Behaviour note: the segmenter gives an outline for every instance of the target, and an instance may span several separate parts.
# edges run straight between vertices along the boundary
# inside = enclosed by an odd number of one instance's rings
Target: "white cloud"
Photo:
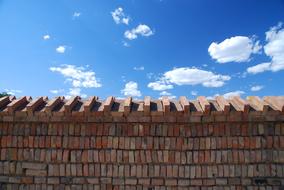
[[[256,66],[249,67],[247,68],[247,72],[253,74],[255,74],[270,70],[271,66],[271,63],[269,62],[265,63],[263,63],[255,65]]]
[[[82,93],[81,94],[81,89],[79,88],[70,88],[68,94],[64,96],[68,99],[75,96],[79,96],[83,98],[85,98],[88,96],[86,94]]]
[[[236,90],[238,91],[234,91],[226,93],[222,95],[221,95],[222,96],[226,99],[230,99],[232,97],[236,96],[240,96],[246,93],[244,91]],[[209,99],[213,99],[217,96],[221,96],[220,95],[220,94],[216,94],[213,96],[209,96],[205,98]]]
[[[226,75],[214,74],[213,72],[200,69],[193,67],[192,68],[186,67],[182,67],[180,68],[174,68],[173,70],[165,72],[164,75],[165,80],[169,81],[171,83],[178,85],[196,85],[200,84],[206,87],[220,87],[224,85],[225,81],[226,81],[230,80],[230,76]]]
[[[161,96],[170,96],[172,94],[166,91],[163,91],[159,93]]]
[[[152,72],[146,74],[146,75],[148,79],[152,79],[154,77],[154,73],[150,73]]]
[[[50,90],[50,93],[54,94],[58,94],[64,92],[64,89],[52,89],[54,90]]]
[[[75,18],[81,16],[81,13],[79,12],[74,12],[73,14],[73,18]]]
[[[125,31],[124,36],[126,38],[130,40],[133,40],[137,38],[138,36],[139,35],[148,37],[149,36],[153,35],[154,33],[149,26],[148,26],[144,24],[140,24],[135,28],[134,28],[131,30],[129,30]]]
[[[191,91],[191,95],[193,96],[197,96],[198,92],[196,91]]]
[[[57,53],[61,53],[61,54],[65,53],[66,47],[67,46],[61,45],[57,47],[56,50]]]
[[[10,95],[14,95],[22,93],[22,90],[12,89],[4,89],[5,92]]]
[[[95,72],[91,71],[92,70],[87,70],[83,67],[77,67],[73,65],[62,65],[59,67],[49,67],[50,71],[55,72],[57,72],[63,75],[66,79],[66,81],[71,83],[72,88],[69,88],[69,91],[66,96],[67,99],[73,96],[80,96],[84,98],[88,95],[81,93],[82,89],[80,88],[97,88],[102,86],[102,85],[97,78],[96,80]],[[58,90],[50,90],[51,93],[56,94],[64,92],[63,88]]]
[[[120,24],[122,23],[128,25],[130,20],[130,17],[125,15],[124,11],[123,13],[123,8],[119,7],[112,12],[111,13],[113,19],[116,24]]]
[[[170,89],[174,88],[173,87],[173,85],[169,84],[167,84],[167,82],[163,80],[158,80],[160,81],[150,82],[148,85],[148,87],[153,89],[154,90],[158,91],[162,91]]]
[[[126,47],[130,47],[130,44],[128,42],[122,41],[123,46]]]
[[[259,53],[261,46],[259,45],[259,41],[255,41],[254,37],[250,38],[245,36],[237,36],[226,39],[220,43],[215,42],[211,43],[208,49],[210,56],[218,62],[220,63],[235,62],[246,62],[250,60],[251,54],[255,53]]]
[[[86,71],[84,67],[77,67],[73,65],[63,65],[60,67],[50,67],[50,70],[53,72],[57,72],[61,74],[69,81],[71,81],[73,87],[76,88],[82,87],[85,88],[90,88],[94,87],[97,88],[102,86],[98,80],[96,79],[95,72],[91,71],[92,70]]]
[[[260,72],[269,71],[276,72],[284,69],[284,28],[282,27],[282,23],[279,23],[278,26],[273,26],[275,27],[270,28],[270,30],[266,32],[266,39],[267,43],[264,47],[264,50],[265,54],[271,58],[270,62],[263,63],[247,68],[247,72],[253,74],[262,73]]]
[[[46,34],[48,35],[44,35],[43,38],[45,40],[46,40],[50,39],[50,35]]]
[[[264,86],[258,85],[254,86],[252,86],[251,89],[251,91],[258,91],[264,88],[262,87]]]
[[[229,98],[233,97],[234,96],[240,96],[246,93],[243,91],[237,90],[239,91],[234,91],[223,94],[224,98],[228,99]]]
[[[163,92],[158,93],[162,96],[158,98],[161,99],[162,99],[163,96],[165,96],[169,98],[170,99],[175,99],[176,97],[177,96],[173,95],[170,93],[166,91],[161,91]]]
[[[132,81],[129,82],[125,84],[125,88],[121,90],[122,91],[120,92],[126,96],[140,97],[141,96],[141,92],[138,89],[138,84],[136,82]]]
[[[141,67],[134,67],[133,69],[137,71],[143,71],[145,69],[144,66],[139,66]]]
[[[175,68],[172,70],[165,72],[162,77],[160,77],[157,81],[148,83],[148,87],[154,89],[152,90],[162,91],[173,88],[173,84],[178,85],[196,85],[200,84],[204,86],[205,87],[220,87],[224,85],[226,80],[227,81],[231,79],[229,75],[214,74],[213,72],[199,69],[194,67],[190,68],[191,67],[182,67],[180,68]]]

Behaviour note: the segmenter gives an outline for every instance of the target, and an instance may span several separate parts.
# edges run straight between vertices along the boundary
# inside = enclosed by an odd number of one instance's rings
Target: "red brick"
[[[146,186],[150,185],[150,179],[140,178],[138,182],[138,184],[145,185]]]
[[[32,184],[33,182],[33,177],[22,177],[21,179],[21,183],[24,184]]]
[[[100,149],[101,147],[102,149],[102,141],[101,137],[96,137],[96,148]]]
[[[177,179],[166,179],[165,181],[165,185],[168,186],[177,186]]]
[[[26,171],[26,175],[29,176],[47,176],[47,171],[45,170],[41,170],[27,169]]]
[[[88,161],[88,150],[83,150],[82,153],[82,161],[83,163],[87,163]]]
[[[152,178],[151,183],[151,184],[156,186],[160,186],[164,185],[164,180],[162,179],[158,179]]]
[[[102,148],[107,148],[108,144],[108,140],[106,136],[102,137],[102,142],[101,145],[102,143]]]
[[[250,138],[248,137],[244,137],[244,148],[249,149],[250,147]]]
[[[70,151],[65,149],[63,152],[63,154],[62,158],[63,162],[68,162],[69,160],[69,155]]]
[[[89,175],[89,168],[88,164],[84,164],[83,167],[83,176],[88,177]]]

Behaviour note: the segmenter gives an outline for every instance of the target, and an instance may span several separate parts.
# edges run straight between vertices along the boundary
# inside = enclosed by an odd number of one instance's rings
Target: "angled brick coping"
[[[57,97],[50,100],[46,97],[32,98],[27,96],[19,98],[9,96],[0,99],[0,189],[47,190],[60,189],[73,190],[95,190],[99,189],[160,190],[178,189],[199,190],[276,190],[283,189],[284,183],[284,96],[254,97],[248,97],[244,99],[237,97],[226,99],[221,96],[211,100],[199,96],[196,100],[188,100],[185,96],[173,101],[165,97],[160,100],[147,97],[142,100],[135,100],[130,97],[125,99],[117,99],[111,96],[102,101],[95,97],[84,99],[76,97],[67,100],[63,97]]]
[[[100,100],[94,96],[84,100],[77,96],[67,100],[63,97],[58,97],[49,100],[46,96],[33,99],[29,96],[25,96],[17,99],[13,96],[0,98],[0,121],[47,121],[54,122],[58,121],[103,122],[175,122],[179,123],[198,122],[248,121],[252,120],[275,121],[284,120],[284,96],[269,96],[262,99],[256,96],[250,96],[245,100],[238,97],[233,97],[229,99],[219,96],[213,100],[209,100],[201,96],[194,100],[189,100],[185,97],[181,97],[177,100],[171,100],[164,96],[161,100],[153,100],[149,97],[145,97],[144,100],[134,100],[130,97],[123,99],[117,99],[114,97],[109,97],[105,100]]]

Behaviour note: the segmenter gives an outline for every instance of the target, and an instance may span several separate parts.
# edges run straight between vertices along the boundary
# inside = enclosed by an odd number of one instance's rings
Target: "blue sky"
[[[269,1],[265,0],[221,0],[217,1],[205,0],[149,0],[145,1],[137,0],[122,1],[66,0],[29,0],[25,1],[7,0],[0,0],[0,62],[1,66],[0,85],[0,91],[5,91],[20,96],[26,95],[39,96],[47,95],[50,97],[64,95],[68,97],[78,95],[84,97],[94,95],[104,98],[111,95],[118,97],[133,96],[140,99],[147,95],[157,99],[164,95],[174,98],[184,95],[192,99],[200,95],[211,97],[218,95],[224,95],[228,97],[232,95],[248,96],[283,95],[284,89],[281,87],[284,81],[284,23],[284,0]]]

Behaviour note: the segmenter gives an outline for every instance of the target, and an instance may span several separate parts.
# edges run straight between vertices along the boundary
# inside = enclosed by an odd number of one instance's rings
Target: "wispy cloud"
[[[138,35],[146,37],[153,35],[154,33],[150,27],[144,24],[140,24],[135,28],[134,28],[131,30],[129,30],[125,31],[124,36],[126,38],[129,40],[133,40],[137,38],[138,36]]]
[[[73,15],[73,19],[74,19],[81,16],[81,12],[74,12]]]
[[[211,57],[217,61],[218,63],[237,62],[248,62],[251,58],[251,54],[255,53],[259,53],[261,46],[259,45],[259,41],[255,41],[255,37],[250,38],[245,36],[237,36],[226,39],[220,43],[214,42],[209,46],[208,51]]]
[[[197,96],[198,92],[196,91],[191,91],[191,95],[193,96]]]
[[[55,94],[59,94],[64,92],[64,89],[54,89],[49,91],[51,92],[49,93]]]
[[[128,25],[130,20],[130,17],[125,15],[125,14],[122,7],[118,7],[118,8],[111,12],[112,17],[115,23],[118,24],[122,24],[120,23]]]
[[[236,90],[238,91],[233,91],[225,93],[226,94],[221,95],[222,96],[227,99],[231,99],[229,98],[236,96],[240,96],[246,93],[244,91]],[[221,96],[219,95],[221,94],[216,94],[214,96],[210,96],[206,97],[209,99],[213,99],[217,96]]]
[[[284,70],[284,28],[282,27],[283,23],[279,23],[278,25],[271,28],[270,29],[270,30],[266,32],[266,39],[267,43],[264,47],[264,50],[265,54],[271,58],[270,62],[261,63],[251,67],[247,68],[247,72],[251,74],[255,74],[260,73],[267,71],[278,72],[276,71]]]
[[[264,86],[258,85],[254,86],[252,86],[251,89],[251,91],[261,91],[259,90],[263,89]]]
[[[14,95],[21,94],[22,92],[22,90],[14,89],[4,89],[4,90],[7,94]]]
[[[124,41],[122,41],[123,46],[126,47],[130,47],[130,44],[128,42]]]
[[[240,96],[246,93],[244,91],[236,90],[238,91],[234,91],[223,94],[224,98],[230,98],[234,96]]]
[[[126,96],[140,97],[141,95],[141,93],[139,89],[138,90],[138,86],[137,82],[131,81],[125,84],[125,88],[121,90],[121,93],[125,95]]]
[[[137,71],[143,71],[145,69],[144,66],[139,66],[141,67],[134,67],[133,69]]]

